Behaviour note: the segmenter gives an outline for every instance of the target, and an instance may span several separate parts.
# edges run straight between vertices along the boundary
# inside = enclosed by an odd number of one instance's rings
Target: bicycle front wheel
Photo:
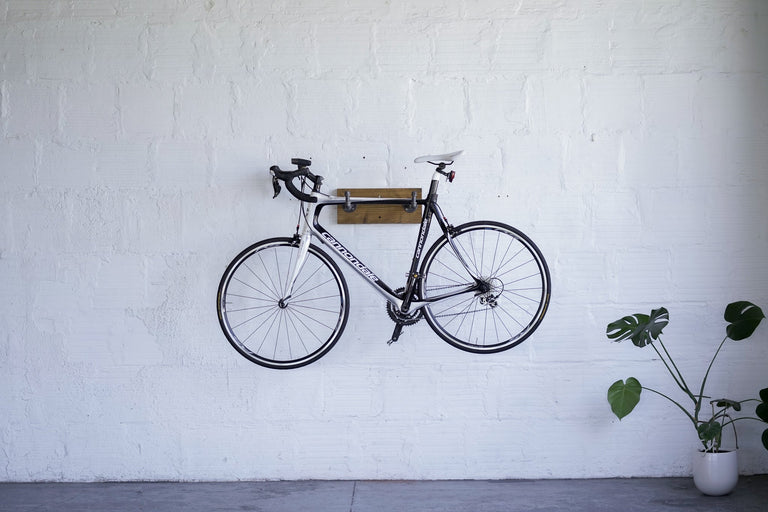
[[[421,267],[421,296],[426,300],[478,285],[476,290],[447,297],[424,308],[425,318],[436,334],[456,348],[477,353],[494,353],[514,347],[531,335],[541,322],[546,312],[550,296],[550,274],[546,263],[540,251],[530,239],[516,228],[494,221],[478,221],[461,225],[454,229],[451,235],[453,246],[445,235],[436,241],[427,253]]]
[[[315,245],[310,244],[306,259],[296,280],[291,295],[287,296],[292,272],[299,254],[298,241],[291,238],[274,238],[259,242],[242,251],[228,266],[220,282],[217,299],[218,318],[224,334],[235,349],[249,360],[262,366],[279,369],[297,368],[316,361],[331,349],[343,332],[348,316],[348,288],[343,276],[334,261]]]

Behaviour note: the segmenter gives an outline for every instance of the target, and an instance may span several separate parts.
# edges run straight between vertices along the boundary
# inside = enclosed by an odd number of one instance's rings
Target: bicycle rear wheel
[[[548,267],[540,251],[530,239],[516,228],[494,221],[478,221],[461,225],[454,229],[452,236],[459,258],[444,234],[428,251],[421,266],[421,296],[426,299],[446,294],[477,283],[481,286],[480,290],[459,294],[424,307],[425,318],[436,334],[455,347],[469,352],[490,353],[506,350],[519,344],[532,334],[542,321],[548,307],[551,283]]]
[[[296,280],[291,296],[286,298],[291,274],[299,252],[298,241],[291,238],[274,238],[259,242],[242,251],[228,266],[220,282],[217,299],[218,318],[224,334],[235,349],[250,361],[269,368],[284,369],[297,368],[316,361],[330,350],[341,335],[347,322],[349,306],[347,284],[338,267],[329,256],[312,243],[309,247],[307,257]]]

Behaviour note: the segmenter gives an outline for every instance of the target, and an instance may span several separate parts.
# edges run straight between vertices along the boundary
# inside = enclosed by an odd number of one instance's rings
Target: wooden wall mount
[[[337,224],[420,224],[422,215],[422,206],[418,205],[415,211],[411,213],[407,212],[401,204],[394,205],[390,204],[385,205],[375,204],[357,204],[354,212],[345,212],[343,205],[337,206]],[[348,190],[352,199],[356,197],[403,198],[410,199],[414,190],[416,194],[416,199],[421,199],[421,189],[405,188],[357,188],[353,189],[337,189],[336,195],[343,197]]]

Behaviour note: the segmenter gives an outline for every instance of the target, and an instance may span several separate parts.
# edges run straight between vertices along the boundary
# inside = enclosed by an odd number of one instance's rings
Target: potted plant
[[[768,388],[762,389],[758,398],[739,400],[724,398],[713,399],[705,393],[705,386],[715,360],[728,339],[736,341],[750,337],[765,316],[759,307],[749,302],[741,301],[729,304],[725,310],[726,334],[714,354],[697,392],[689,386],[661,339],[662,330],[669,323],[669,312],[663,307],[652,311],[650,315],[638,314],[624,317],[607,325],[606,336],[615,343],[628,339],[637,347],[651,346],[672,377],[674,382],[686,398],[682,402],[690,402],[687,407],[668,395],[652,388],[645,387],[634,377],[617,381],[610,386],[607,397],[612,410],[620,420],[631,412],[639,402],[643,389],[666,399],[679,408],[691,422],[703,447],[694,456],[693,471],[695,485],[705,494],[720,495],[729,493],[736,485],[738,477],[737,451],[729,452],[721,448],[723,432],[733,430],[737,450],[736,421],[753,420],[768,422]],[[757,402],[754,416],[737,416],[733,414],[741,411],[743,405],[750,402]],[[768,451],[768,427],[762,432],[762,444]]]

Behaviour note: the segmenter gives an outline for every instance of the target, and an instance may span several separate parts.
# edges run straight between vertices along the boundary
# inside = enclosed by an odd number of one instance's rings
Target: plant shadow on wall
[[[719,495],[728,493],[735,485],[738,478],[738,469],[735,452],[728,456],[732,467],[731,483],[717,486],[713,489],[702,488],[703,476],[697,476],[698,465],[704,465],[704,472],[712,472],[713,463],[709,461],[698,463],[706,457],[714,459],[717,454],[728,452],[721,450],[723,432],[732,429],[737,450],[739,445],[735,422],[745,420],[768,421],[768,387],[759,391],[759,398],[736,400],[729,398],[713,398],[705,394],[705,387],[711,370],[717,357],[728,339],[735,341],[745,340],[751,336],[765,316],[761,308],[747,301],[730,303],[725,309],[724,318],[728,323],[725,336],[715,351],[697,392],[689,386],[661,339],[662,330],[669,323],[669,312],[663,307],[652,311],[650,315],[638,314],[627,316],[608,324],[606,332],[608,338],[616,343],[628,339],[637,347],[652,347],[678,387],[690,403],[690,409],[668,395],[657,390],[645,387],[634,377],[617,381],[610,386],[607,397],[612,410],[620,420],[632,412],[639,401],[643,390],[651,392],[668,400],[680,409],[691,422],[703,447],[699,454],[694,457],[694,481],[699,489],[706,494]],[[754,416],[735,415],[741,412],[743,405],[757,402]],[[768,451],[768,427],[762,432],[762,444]]]

